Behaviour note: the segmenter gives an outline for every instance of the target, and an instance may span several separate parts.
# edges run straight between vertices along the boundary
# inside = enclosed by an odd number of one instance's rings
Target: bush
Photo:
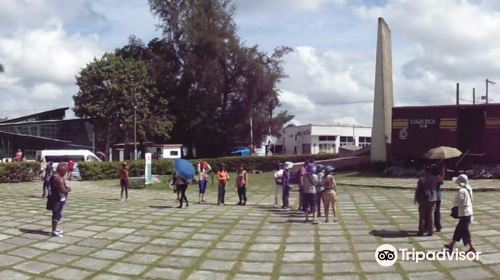
[[[278,163],[287,161],[298,162],[303,162],[310,159],[314,160],[331,159],[336,157],[336,154],[323,154],[319,155],[281,155],[266,157],[251,156],[243,157],[226,157],[207,159],[198,159],[192,160],[194,165],[202,160],[206,160],[212,167],[215,172],[218,163],[224,163],[229,171],[236,171],[239,165],[243,165],[246,169],[251,170],[271,171],[277,169]],[[113,179],[118,178],[118,174],[121,167],[121,162],[83,162],[79,163],[80,177],[84,180],[94,180]],[[152,174],[157,175],[170,175],[173,171],[173,160],[154,160],[152,168]],[[144,176],[144,160],[138,160],[136,161],[127,161],[129,169],[129,175],[132,177]]]
[[[115,161],[111,162],[80,162],[78,166],[82,180],[94,180],[113,179],[118,178],[118,175],[121,168],[121,162]],[[172,173],[173,167],[173,161],[165,160],[156,160],[152,162],[152,174],[159,175],[167,175]],[[138,160],[136,161],[127,161],[128,166],[129,170],[129,176],[134,177],[139,177],[144,175],[144,160]]]
[[[32,181],[33,179],[38,177],[40,169],[40,164],[35,162],[11,162],[9,163],[0,163],[0,183],[6,183],[25,182]]]

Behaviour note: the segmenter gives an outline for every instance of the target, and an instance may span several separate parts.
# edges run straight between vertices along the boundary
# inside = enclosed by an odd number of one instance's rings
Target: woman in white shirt
[[[467,252],[476,252],[471,240],[471,236],[469,228],[472,219],[473,211],[472,203],[473,199],[472,189],[468,182],[468,177],[464,174],[458,176],[455,182],[460,188],[455,198],[453,205],[454,207],[458,207],[458,211],[459,221],[457,225],[453,236],[453,240],[448,244],[444,245],[447,249],[452,250],[456,242],[462,240],[465,246],[469,246]]]

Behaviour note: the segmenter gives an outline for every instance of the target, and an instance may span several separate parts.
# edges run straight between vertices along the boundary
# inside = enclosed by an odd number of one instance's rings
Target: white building
[[[283,129],[283,135],[280,140],[287,154],[316,154],[321,152],[328,153],[338,153],[339,147],[347,145],[353,145],[361,147],[369,146],[371,142],[371,128],[357,125],[319,125],[310,124],[297,126],[292,125],[288,126]]]

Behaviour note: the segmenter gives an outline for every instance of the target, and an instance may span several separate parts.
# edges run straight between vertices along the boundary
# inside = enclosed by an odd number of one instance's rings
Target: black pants
[[[246,203],[247,199],[246,194],[246,187],[241,187],[237,188],[238,191],[239,203]]]
[[[282,199],[283,203],[282,207],[288,208],[289,206],[289,200],[290,188],[289,186],[285,187],[284,185],[283,190]]]
[[[182,207],[184,201],[186,202],[186,206],[188,206],[188,201],[186,195],[187,185],[177,185],[177,190],[180,191],[181,196],[180,197],[180,207]]]
[[[442,229],[441,220],[440,205],[441,207],[441,200],[437,200],[434,212],[434,224],[437,231],[438,229],[438,231]]]
[[[47,180],[43,180],[43,182],[42,186],[43,190],[42,197],[46,197],[47,194],[48,196],[48,191],[50,186],[49,183],[49,181]]]
[[[470,244],[471,242],[471,235],[469,230],[469,226],[471,222],[471,216],[462,216],[464,217],[459,217],[459,221],[455,229],[454,235],[453,236],[453,240],[456,242],[462,240],[464,245]]]

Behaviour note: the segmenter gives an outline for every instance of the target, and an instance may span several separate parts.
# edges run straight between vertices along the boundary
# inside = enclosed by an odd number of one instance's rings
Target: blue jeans
[[[226,183],[223,183],[219,182],[218,189],[218,203],[224,203],[225,193],[225,189]]]
[[[199,193],[203,194],[205,193],[208,181],[209,180],[202,180],[200,181],[199,182]]]

